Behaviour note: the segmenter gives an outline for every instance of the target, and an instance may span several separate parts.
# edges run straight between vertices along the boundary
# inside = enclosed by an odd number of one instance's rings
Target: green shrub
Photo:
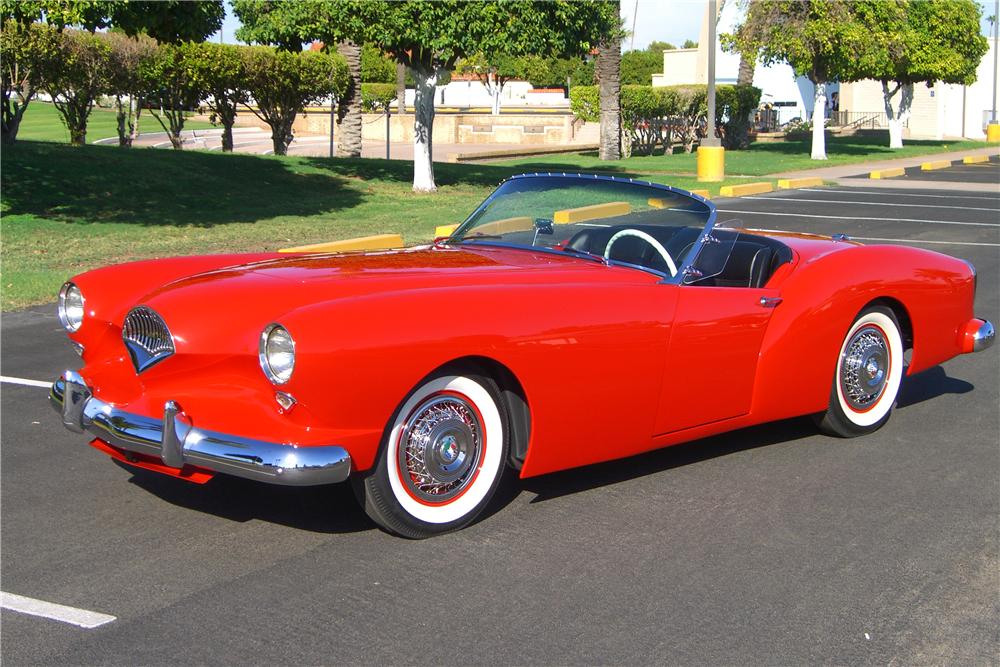
[[[627,156],[633,154],[652,154],[660,146],[668,154],[673,152],[675,144],[679,144],[690,153],[700,137],[704,136],[707,111],[707,88],[703,85],[656,87],[641,85],[626,85],[621,88],[621,108],[624,152]],[[749,132],[752,114],[759,102],[760,90],[751,86],[726,86],[717,86],[716,121],[724,146],[731,149],[746,148],[749,144]],[[570,106],[576,117],[583,121],[599,122],[599,89],[595,86],[576,86],[570,92]]]
[[[395,84],[389,83],[361,83],[361,91],[362,107],[364,111],[369,113],[385,111],[396,97],[396,89]]]

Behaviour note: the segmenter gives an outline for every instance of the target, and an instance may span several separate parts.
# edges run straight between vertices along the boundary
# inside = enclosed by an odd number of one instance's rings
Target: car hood
[[[655,277],[639,271],[612,268],[583,258],[554,253],[497,247],[462,248],[439,246],[430,246],[397,251],[318,255],[292,255],[204,272],[174,281],[144,296],[139,302],[152,308],[164,318],[174,335],[186,340],[198,338],[202,330],[215,328],[235,332],[252,331],[255,336],[267,322],[280,320],[285,314],[302,307],[348,299],[369,299],[390,294],[447,290],[461,290],[509,285],[597,282],[649,281]]]

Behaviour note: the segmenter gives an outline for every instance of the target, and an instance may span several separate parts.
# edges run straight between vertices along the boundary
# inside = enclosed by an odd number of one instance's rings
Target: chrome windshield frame
[[[708,218],[687,258],[677,269],[677,274],[673,277],[651,269],[613,260],[605,263],[614,266],[621,266],[663,276],[661,284],[682,284],[687,270],[694,265],[705,243],[705,239],[714,229],[717,217],[717,209],[710,200],[689,191],[671,186],[647,181],[606,175],[569,172],[535,172],[515,175],[501,181],[496,188],[452,233],[443,243],[448,244],[499,196],[501,186],[510,181],[545,177],[550,178],[563,178],[584,181],[599,181],[638,185],[681,195],[705,205],[708,210]],[[532,251],[559,252],[554,250],[517,244],[492,241],[472,241],[476,245],[487,246],[497,246]],[[464,242],[457,239],[456,244]],[[558,253],[564,256],[568,253]],[[573,253],[568,256],[578,256]]]

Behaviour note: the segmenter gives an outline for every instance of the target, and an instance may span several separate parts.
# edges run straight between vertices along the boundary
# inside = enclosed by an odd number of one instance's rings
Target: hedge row
[[[660,145],[667,154],[672,153],[676,142],[687,152],[691,152],[695,144],[705,133],[707,110],[707,87],[703,85],[657,87],[638,85],[626,85],[621,88],[621,107],[623,131],[623,147],[626,154],[651,154]],[[751,117],[758,105],[761,93],[760,89],[750,86],[721,85],[716,87],[716,125],[724,146],[730,149],[746,148],[749,144]],[[570,91],[571,109],[580,120],[595,122],[599,121],[599,89],[595,86],[577,86]]]

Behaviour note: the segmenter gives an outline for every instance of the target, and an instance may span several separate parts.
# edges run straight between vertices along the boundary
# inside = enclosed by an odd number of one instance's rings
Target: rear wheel
[[[498,387],[491,378],[475,374],[441,374],[424,382],[405,399],[388,427],[378,462],[374,470],[359,482],[366,513],[383,528],[408,538],[423,538],[465,527],[477,517],[492,498],[503,474],[508,451],[509,416]]]
[[[854,437],[874,432],[887,422],[897,396],[903,373],[903,344],[898,321],[891,310],[882,306],[874,306],[863,311],[849,329],[839,353],[828,409],[819,416],[818,424],[824,432],[841,437]]]

